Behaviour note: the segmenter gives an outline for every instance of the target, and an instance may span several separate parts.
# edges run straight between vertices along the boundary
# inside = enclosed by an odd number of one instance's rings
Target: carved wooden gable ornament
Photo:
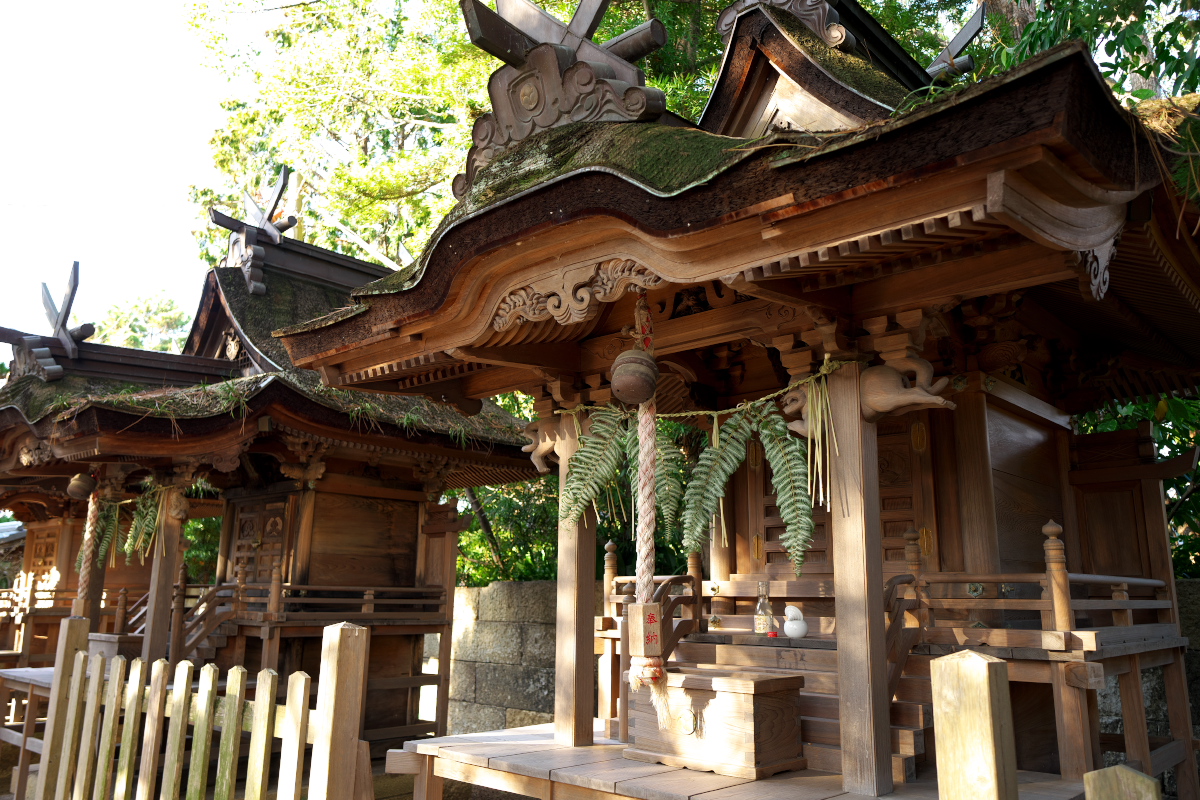
[[[507,64],[493,73],[488,83],[493,110],[476,121],[464,173],[454,178],[453,191],[460,200],[470,189],[479,170],[508,148],[540,131],[574,122],[629,122],[658,120],[667,111],[663,91],[645,85],[644,74],[633,63],[666,43],[666,30],[658,20],[652,20],[600,45],[589,39],[598,27],[608,4],[607,0],[582,0],[569,24],[564,24],[528,0],[497,0],[498,14],[479,0],[462,0],[461,4],[471,42]]]
[[[297,221],[293,215],[279,220],[275,217],[288,183],[290,168],[283,166],[275,183],[269,190],[266,208],[262,208],[248,193],[244,194],[247,221],[237,220],[215,209],[210,209],[210,217],[213,223],[231,231],[225,265],[240,268],[245,276],[248,290],[253,294],[260,295],[267,293],[262,271],[264,259],[263,248],[257,244],[260,233],[274,244],[282,242],[282,233],[296,225]]]

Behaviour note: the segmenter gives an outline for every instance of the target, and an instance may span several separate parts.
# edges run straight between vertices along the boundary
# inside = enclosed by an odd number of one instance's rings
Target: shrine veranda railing
[[[360,737],[369,630],[343,622],[325,628],[316,705],[311,707],[312,680],[305,672],[294,672],[284,680],[272,670],[261,670],[252,684],[244,667],[234,667],[222,675],[214,664],[198,668],[183,660],[172,669],[164,658],[152,664],[86,653],[88,620],[74,616],[63,621],[43,737],[36,739],[41,696],[29,688],[21,722],[0,730],[0,738],[22,748],[15,781],[18,798],[24,796],[31,753],[41,755],[35,800],[204,800],[233,800],[235,788],[243,784],[245,800],[264,800],[269,790],[280,800],[369,799],[372,795],[369,747]],[[22,670],[0,672],[6,697],[22,684]],[[284,703],[277,702],[279,687],[286,687]],[[272,774],[278,775],[276,786],[268,785]]]

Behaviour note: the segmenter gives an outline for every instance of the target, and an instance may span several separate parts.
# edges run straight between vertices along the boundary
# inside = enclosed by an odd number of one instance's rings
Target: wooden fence
[[[236,794],[250,800],[262,800],[272,787],[278,800],[300,800],[302,793],[310,800],[369,800],[372,796],[369,749],[360,736],[369,629],[345,623],[328,626],[324,631],[316,707],[310,709],[311,677],[300,671],[287,676],[285,703],[276,702],[281,678],[272,670],[262,670],[251,688],[245,668],[234,667],[222,677],[211,663],[197,670],[189,660],[178,663],[173,672],[165,659],[148,665],[140,659],[106,658],[86,653],[88,620],[76,616],[63,620],[44,736],[38,745],[41,757],[35,800],[203,800],[210,791],[214,800],[233,800]],[[277,786],[268,787],[274,759],[277,766]],[[32,696],[28,714],[37,714]]]

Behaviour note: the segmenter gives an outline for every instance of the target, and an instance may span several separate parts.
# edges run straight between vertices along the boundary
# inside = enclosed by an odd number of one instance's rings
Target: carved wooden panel
[[[276,559],[283,563],[288,547],[290,524],[287,497],[276,496],[268,499],[245,500],[236,505],[233,539],[231,545],[231,578],[236,576],[238,567],[245,567],[247,583],[269,583]]]

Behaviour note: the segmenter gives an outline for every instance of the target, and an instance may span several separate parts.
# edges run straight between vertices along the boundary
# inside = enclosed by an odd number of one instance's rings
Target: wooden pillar
[[[595,599],[596,524],[593,512],[589,509],[577,523],[559,522],[558,537],[555,684],[555,741],[568,746],[588,746],[593,744],[593,696],[595,683],[592,634]],[[560,486],[565,486],[569,459],[579,447],[579,436],[574,418],[564,413],[559,419],[559,441],[555,449],[559,459]]]
[[[54,675],[50,692],[46,727],[39,770],[39,776],[34,793],[34,800],[48,800],[54,796],[63,757],[63,746],[67,721],[68,695],[77,653],[88,651],[88,627],[86,619],[72,616],[61,622],[56,654]],[[36,715],[36,703],[31,695],[27,715]]]
[[[310,800],[352,800],[363,714],[363,697],[366,681],[370,629],[344,622],[324,628],[316,710],[311,721],[316,731],[312,751],[309,793]]]
[[[233,573],[231,566],[232,550],[236,512],[235,507],[227,499],[223,504],[222,526],[218,550],[217,564],[214,577],[214,584],[221,584],[229,581]]]
[[[954,413],[954,430],[957,453],[959,500],[958,504],[962,544],[963,567],[968,572],[995,574],[999,572],[998,539],[993,478],[988,437],[986,395],[981,392],[965,392],[956,397],[957,408]]]
[[[831,374],[828,378],[832,423],[837,440],[837,452],[831,463],[831,523],[833,540],[835,603],[838,633],[838,663],[839,685],[856,689],[839,693],[843,782],[845,791],[872,797],[892,792],[889,698],[887,694],[885,628],[883,601],[882,551],[876,426],[863,420],[859,391],[860,364],[849,364]]]
[[[142,658],[149,662],[168,657],[170,617],[172,610],[173,586],[177,575],[183,522],[187,514],[187,502],[182,487],[171,486],[164,490],[159,509],[157,534],[162,551],[154,556],[147,604],[142,653]]]
[[[298,507],[294,554],[286,578],[291,584],[306,584],[309,579],[312,540],[313,538],[316,500],[317,491],[309,489],[301,493]]]
[[[597,716],[604,720],[612,720],[618,716],[617,704],[620,691],[620,660],[617,649],[617,641],[611,638],[601,639],[602,651],[599,660],[598,706]],[[608,596],[616,593],[615,580],[618,570],[615,542],[610,540],[605,546],[602,608],[606,616],[616,617],[622,614],[622,606],[607,601]]]
[[[931,671],[934,711],[938,732],[938,794],[941,800],[1018,800],[1016,757],[1007,665],[1003,659],[970,651],[962,651],[931,661]]]

